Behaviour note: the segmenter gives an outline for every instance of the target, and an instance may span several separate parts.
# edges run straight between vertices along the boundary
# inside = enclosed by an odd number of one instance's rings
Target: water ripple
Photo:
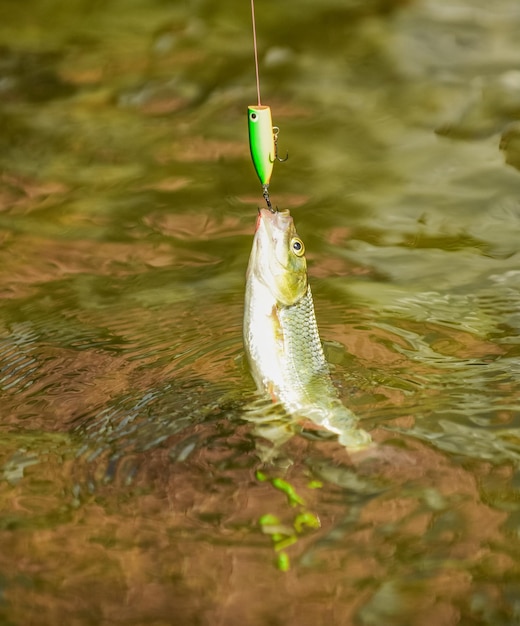
[[[34,375],[38,368],[37,360],[33,353],[33,346],[38,337],[35,331],[32,329],[30,324],[20,323],[22,324],[13,324],[9,335],[0,340],[0,388],[11,391],[18,389],[25,389],[31,386],[34,382]]]

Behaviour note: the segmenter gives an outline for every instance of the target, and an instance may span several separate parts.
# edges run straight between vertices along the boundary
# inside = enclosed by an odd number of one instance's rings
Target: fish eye
[[[299,257],[303,256],[305,252],[305,248],[302,240],[297,237],[293,237],[290,242],[290,246],[295,255]]]
[[[257,114],[253,112],[250,115],[250,117],[251,121],[256,122],[258,118]]]

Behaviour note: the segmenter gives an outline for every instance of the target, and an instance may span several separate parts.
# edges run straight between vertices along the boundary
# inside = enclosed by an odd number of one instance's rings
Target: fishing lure
[[[282,162],[288,159],[288,155],[283,159],[278,156],[278,149],[277,144],[279,128],[272,125],[271,108],[261,104],[248,106],[248,121],[249,139],[251,154],[254,166],[262,185],[269,185],[274,163],[277,160]]]
[[[275,138],[270,107],[261,105],[248,105],[248,124],[250,149],[254,167],[263,187],[269,185],[275,160]]]

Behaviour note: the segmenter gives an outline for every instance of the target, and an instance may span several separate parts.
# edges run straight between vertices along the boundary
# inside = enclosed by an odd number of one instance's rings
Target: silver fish
[[[370,435],[358,427],[355,415],[342,404],[332,382],[320,339],[316,321],[311,290],[308,283],[304,244],[296,232],[289,210],[273,212],[260,208],[247,274],[244,320],[244,342],[252,374],[259,389],[268,393],[275,402],[279,402],[287,413],[299,419],[309,419],[316,424],[338,435],[339,442],[351,449],[367,447],[371,441]]]

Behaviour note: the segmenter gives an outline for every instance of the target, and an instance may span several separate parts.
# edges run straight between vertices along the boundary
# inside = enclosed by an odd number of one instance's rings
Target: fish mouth
[[[285,209],[273,211],[266,208],[258,208],[258,215],[255,232],[259,229],[262,223],[266,226],[270,233],[274,230],[278,229],[281,230],[287,230],[293,222],[289,209]]]

